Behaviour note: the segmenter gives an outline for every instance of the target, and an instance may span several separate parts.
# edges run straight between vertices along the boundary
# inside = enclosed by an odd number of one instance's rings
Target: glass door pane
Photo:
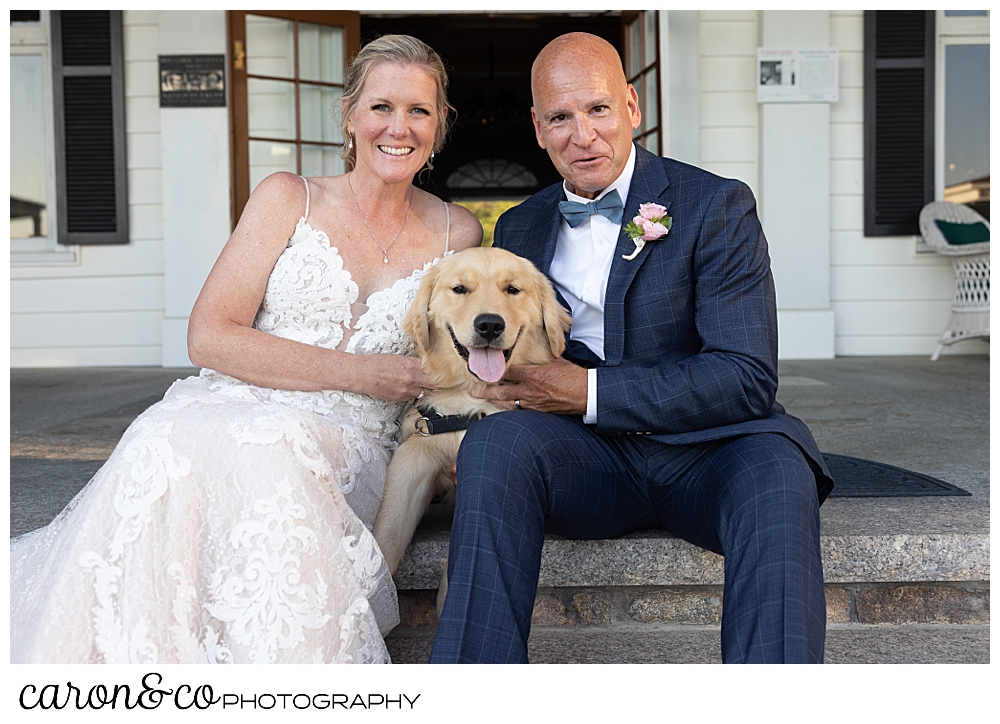
[[[627,33],[628,37],[626,56],[627,75],[630,77],[634,76],[642,70],[642,30],[640,22],[642,17],[641,12],[638,17],[629,24]]]
[[[301,80],[343,84],[344,68],[344,30],[338,27],[299,22],[299,72]]]
[[[300,104],[301,136],[303,141],[311,141],[335,143],[341,143],[340,120],[340,101],[343,91],[339,88],[319,86],[302,83],[300,87]]]
[[[945,46],[944,133],[944,200],[969,205],[989,219],[990,171],[990,50],[988,44],[950,44]]]
[[[250,136],[294,140],[296,136],[295,115],[295,86],[293,82],[247,78],[248,123]]]
[[[341,157],[341,148],[337,146],[321,146],[310,144],[302,144],[302,176],[322,176],[339,175],[345,172],[344,161]]]
[[[294,78],[294,25],[293,21],[252,15],[247,14],[246,19],[246,55],[247,73],[251,75],[263,75],[290,78]]]
[[[947,45],[945,63],[945,187],[989,175],[989,122],[990,118],[989,107],[990,92],[989,79],[989,45]]]
[[[640,93],[639,97],[644,118],[643,123],[646,128],[657,126],[659,117],[658,100],[659,91],[657,73],[656,67],[654,67],[645,74],[643,85],[645,90],[645,99],[637,86],[636,90]]]
[[[657,31],[658,13],[654,11],[644,11],[642,15],[644,27],[644,55],[643,66],[644,68],[656,62],[657,48],[657,41],[656,43]]]

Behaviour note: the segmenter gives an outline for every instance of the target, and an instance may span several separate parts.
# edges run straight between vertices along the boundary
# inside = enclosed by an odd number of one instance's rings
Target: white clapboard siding
[[[831,123],[847,123],[862,122],[863,116],[864,93],[863,88],[841,87],[839,91],[839,97],[836,103],[831,104]]]
[[[707,162],[740,162],[745,163],[754,162],[757,156],[756,147],[756,128],[748,127],[702,128],[702,159]]]
[[[702,54],[723,56],[746,55],[756,56],[757,40],[757,12],[752,11],[702,11],[700,15],[700,42]]]
[[[79,251],[81,262],[96,277],[106,278],[126,275],[133,276],[153,276],[162,277],[164,267],[163,244],[161,237],[148,240],[133,240],[128,245],[116,246],[83,246]],[[42,272],[36,267],[25,267],[15,266],[11,268],[11,280],[54,279],[79,278],[79,269],[75,266],[50,265]]]
[[[127,134],[127,161],[129,169],[158,169],[162,167],[162,152],[159,132],[136,132]]]
[[[848,51],[863,52],[864,46],[863,32],[864,28],[864,17],[862,11],[840,10],[830,11],[830,29],[831,43],[843,53]]]
[[[163,275],[145,276],[93,277],[73,277],[57,279],[23,279],[11,281],[11,316],[19,314],[97,312],[113,311],[117,312],[163,310]]]
[[[162,202],[152,204],[129,204],[129,217],[131,241],[163,241],[163,217]]]
[[[863,234],[863,219],[864,199],[863,194],[831,194],[831,217],[830,222],[831,232],[842,231],[857,231]],[[870,237],[874,240],[885,237]]]
[[[758,109],[756,101],[756,53],[758,28],[757,11],[733,10],[729,11],[703,11],[699,12],[700,94],[700,165],[706,169],[721,176],[743,180],[759,197],[758,168]]]
[[[950,302],[942,300],[894,301],[865,301],[836,301],[831,304],[836,313],[836,324],[850,330],[860,330],[844,336],[893,335],[926,335],[938,337],[950,318]]]
[[[738,92],[755,91],[756,63],[755,56],[706,56],[702,47],[700,62],[700,89],[703,94],[722,92]]]
[[[126,122],[129,133],[154,133],[158,134],[160,130],[159,101],[158,97],[132,97],[126,96]],[[126,61],[126,75],[132,70],[132,66]],[[144,69],[146,64],[141,65]]]
[[[158,61],[159,34],[158,32],[159,14],[155,12],[148,12],[124,11],[123,18],[123,23],[125,27],[124,44],[126,62],[147,61]]]
[[[11,366],[134,365],[160,365],[162,357],[161,340],[164,311],[164,270],[158,58],[159,11],[124,11],[126,143],[127,151],[130,243],[122,245],[81,246],[76,264],[41,264],[12,266],[10,278],[10,340]]]
[[[847,195],[856,196],[863,193],[864,185],[864,164],[863,159],[849,158],[844,159],[832,157],[830,167],[830,191],[832,195]]]
[[[160,168],[141,168],[139,169],[129,169],[128,174],[128,196],[130,203],[147,204],[162,202],[163,195],[162,188],[162,174]]]
[[[864,137],[862,124],[854,123],[831,123],[831,158],[835,160],[843,160],[854,159],[863,160]]]
[[[936,301],[950,303],[953,295],[954,277],[950,267],[946,268],[925,266],[842,266],[832,278],[831,297],[835,299],[860,301]]]
[[[70,314],[64,312],[23,315],[11,315],[11,332],[23,332],[30,327],[34,328],[32,340],[33,344],[24,346],[19,345],[15,348],[46,348],[133,346],[160,346],[160,325],[164,315],[159,311],[123,311],[101,313],[85,312]]]
[[[755,93],[746,91],[721,91],[723,92],[703,93],[701,97],[701,122],[703,128],[744,127],[754,127],[757,119],[758,106]]]
[[[914,237],[865,237],[862,230],[857,228],[835,229],[831,229],[831,262],[834,267],[874,265],[879,267],[890,266],[912,266],[916,265],[951,269],[951,264],[949,260],[934,254],[915,253]]]

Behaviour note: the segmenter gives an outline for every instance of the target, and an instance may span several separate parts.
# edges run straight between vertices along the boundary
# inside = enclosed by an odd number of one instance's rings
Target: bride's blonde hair
[[[395,34],[381,36],[364,46],[354,58],[346,75],[344,91],[341,102],[341,131],[344,142],[344,149],[342,153],[347,171],[353,170],[356,162],[356,150],[347,143],[350,135],[347,129],[348,121],[356,110],[362,90],[373,68],[382,63],[393,63],[402,65],[415,64],[423,66],[434,79],[437,87],[436,109],[437,121],[433,150],[436,154],[443,148],[455,109],[447,100],[448,78],[444,63],[438,54],[424,42],[411,36]],[[433,167],[428,160],[428,167]]]

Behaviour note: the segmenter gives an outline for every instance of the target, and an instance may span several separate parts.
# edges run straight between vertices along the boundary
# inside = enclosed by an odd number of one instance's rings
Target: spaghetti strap
[[[450,229],[450,212],[448,202],[444,200],[444,204],[446,213],[446,235],[444,253],[448,253],[449,249]]]
[[[310,190],[308,180],[304,176],[300,176],[305,184],[306,194],[306,198],[305,211],[303,217],[302,217],[304,221],[308,221],[309,214],[310,200]]]

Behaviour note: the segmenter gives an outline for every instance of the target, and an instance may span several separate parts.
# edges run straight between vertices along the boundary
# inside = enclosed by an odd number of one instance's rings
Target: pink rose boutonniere
[[[666,236],[672,226],[672,218],[666,214],[666,208],[661,205],[652,203],[640,204],[639,213],[625,227],[625,231],[635,244],[636,248],[631,255],[623,255],[623,259],[630,261],[635,258],[644,247],[646,242],[659,240]]]

